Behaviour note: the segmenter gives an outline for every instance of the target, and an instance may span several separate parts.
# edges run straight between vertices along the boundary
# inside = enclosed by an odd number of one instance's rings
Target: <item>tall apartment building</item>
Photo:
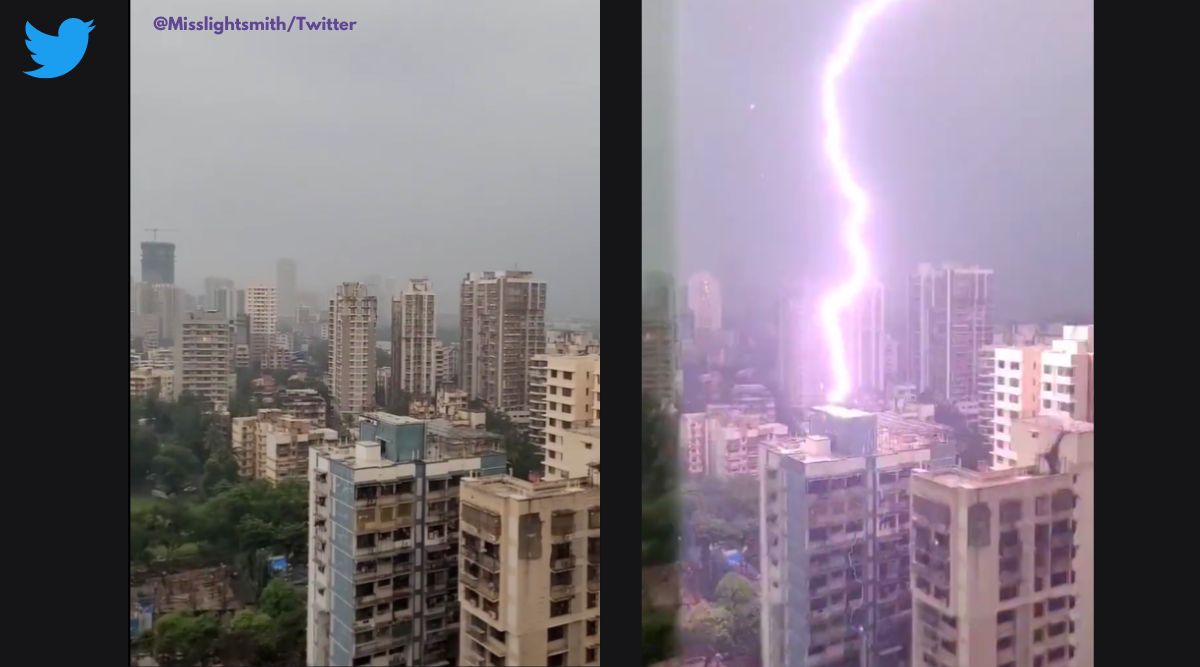
[[[277,261],[276,268],[277,311],[279,320],[291,324],[295,323],[297,315],[297,269],[295,259],[284,258]]]
[[[546,282],[535,279],[529,271],[488,271],[480,273],[469,273],[462,282],[460,303],[462,386],[472,398],[480,398],[495,408],[510,414],[528,412],[529,397],[528,390],[530,360],[545,349],[545,330]]]
[[[359,443],[348,447],[326,447],[310,449],[310,550],[308,599],[307,665],[458,665],[459,494],[461,481],[466,477],[504,474],[506,466],[505,454],[497,451],[497,439],[489,434],[383,413],[369,413],[362,418]]]
[[[675,379],[677,367],[678,342],[676,337],[673,289],[669,275],[648,271],[644,276],[643,285],[641,323],[641,380],[643,395],[661,404],[675,401]]]
[[[913,664],[952,667],[1081,667],[1094,665],[1094,433],[1091,425],[1048,417],[1034,419],[1047,428],[1015,445],[1038,459],[1034,466],[984,472],[954,469],[918,474],[912,480],[913,590],[914,601]]]
[[[762,560],[762,664],[784,667],[809,667],[864,664],[873,667],[908,665],[911,636],[911,599],[909,589],[909,519],[908,482],[914,470],[929,465],[931,450],[919,441],[880,439],[876,415],[826,405],[814,409],[814,433],[764,449],[761,459],[760,488],[760,533]]]
[[[722,327],[722,303],[720,283],[711,274],[701,272],[692,275],[688,280],[687,287],[687,306],[692,315],[692,323],[695,331],[719,331]]]
[[[435,297],[429,281],[424,279],[409,280],[407,287],[391,301],[392,367],[392,391],[394,395],[404,392],[425,396],[433,396],[437,386],[437,371],[435,305]]]
[[[823,388],[828,373],[818,320],[818,309],[814,297],[814,289],[808,285],[790,285],[782,291],[778,307],[780,385],[783,403],[795,411],[803,411],[824,403]]]
[[[183,315],[174,349],[174,389],[177,397],[189,393],[202,398],[212,410],[219,411],[227,407],[236,379],[234,374],[232,340],[233,331],[231,323],[219,313],[199,312],[190,312]]]
[[[1041,413],[1060,415],[1083,421],[1094,422],[1094,328],[1090,326],[1065,326],[1062,338],[1052,341],[1051,348],[1042,353],[1042,397]]]
[[[988,374],[993,378],[991,412],[982,416],[981,422],[990,422],[992,465],[997,468],[1015,466],[1016,456],[1011,446],[1013,422],[1038,415],[1041,405],[1041,357],[1045,348],[1041,346],[1023,346],[1019,347],[994,347],[992,354],[993,367]]]
[[[277,294],[275,286],[253,286],[246,289],[246,313],[249,318],[249,334],[252,363],[262,365],[270,355],[278,328]]]
[[[435,339],[435,377],[437,386],[453,387],[458,385],[459,343],[445,343]]]
[[[917,386],[919,392],[932,391],[935,395],[952,403],[977,402],[980,354],[981,347],[992,343],[993,272],[989,269],[951,264],[935,267],[929,264],[920,264],[909,285],[907,335],[907,380]]]
[[[284,388],[277,392],[274,399],[274,404],[283,414],[309,421],[314,426],[318,428],[325,428],[327,420],[327,402],[316,389],[302,388]]]
[[[329,333],[329,372],[332,396],[339,414],[360,414],[373,408],[376,382],[376,342],[377,304],[376,297],[368,295],[366,286],[361,283],[344,283],[338,286],[334,298],[330,300],[328,329]]]
[[[141,282],[149,284],[174,284],[175,252],[175,244],[167,242],[141,242]]]
[[[596,402],[600,362],[600,355],[558,355],[536,354],[531,359],[529,370],[529,387],[530,433],[531,441],[545,452],[546,474],[556,477],[555,461],[562,456],[561,441],[565,433],[573,428],[592,425],[597,418]]]
[[[306,480],[309,458],[308,451],[310,447],[336,443],[338,438],[337,430],[314,427],[311,420],[287,414],[281,409],[260,409],[255,416],[231,418],[231,450],[238,464],[239,476],[244,479],[262,479],[274,483],[286,480]]]
[[[469,666],[516,665],[599,665],[600,655],[600,492],[597,472],[592,478],[530,482],[507,476],[465,479],[461,491],[459,594],[461,606],[460,664]]]
[[[876,396],[882,396],[886,388],[886,355],[885,300],[884,286],[876,280],[867,285],[850,311],[846,322],[847,358],[855,391],[865,391]]]

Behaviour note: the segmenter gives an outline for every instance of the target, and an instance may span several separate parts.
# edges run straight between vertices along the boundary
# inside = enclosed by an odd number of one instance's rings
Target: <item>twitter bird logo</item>
[[[27,21],[25,28],[28,39],[26,44],[34,61],[43,67],[25,73],[36,78],[55,78],[72,71],[81,60],[88,46],[88,35],[94,28],[93,21],[85,22],[76,18],[70,18],[60,24],[57,36],[48,35],[39,31]]]

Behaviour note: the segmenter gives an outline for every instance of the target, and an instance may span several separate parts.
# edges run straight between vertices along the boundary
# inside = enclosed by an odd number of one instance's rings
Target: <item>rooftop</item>
[[[601,432],[601,426],[586,426],[582,427],[569,429],[569,432],[577,434],[586,437],[600,438]]]
[[[918,476],[943,486],[954,488],[971,489],[981,489],[992,488],[1017,483],[1045,475],[1039,475],[1031,468],[1017,468],[1001,470],[978,471],[955,467],[933,471],[916,471]]]
[[[1068,433],[1081,433],[1094,432],[1094,423],[1074,419],[1066,415],[1052,414],[1046,414],[1023,419],[1017,421],[1047,430],[1061,430]]]
[[[498,440],[502,437],[495,433],[473,428],[456,426],[448,420],[439,418],[425,421],[427,435],[451,440],[474,441],[483,439],[492,440]],[[422,420],[413,419],[412,422],[421,422]],[[400,419],[411,419],[407,417],[400,417]]]
[[[422,423],[423,420],[418,419],[407,416],[402,416],[384,412],[370,412],[363,415],[364,418],[371,419],[383,424],[396,425],[400,425],[417,424]]]
[[[812,410],[823,412],[835,418],[842,419],[849,419],[867,417],[871,416],[871,413],[861,410],[831,404],[831,405],[816,406]]]
[[[563,480],[546,480],[531,482],[507,475],[492,475],[480,477],[470,477],[462,479],[464,488],[470,487],[478,489],[498,497],[517,500],[531,500],[572,495],[586,492],[598,488],[586,478],[578,478]]]

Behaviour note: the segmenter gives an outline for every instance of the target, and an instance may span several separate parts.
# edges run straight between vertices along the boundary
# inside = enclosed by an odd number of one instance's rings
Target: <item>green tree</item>
[[[720,605],[701,604],[685,619],[680,629],[681,645],[689,655],[701,655],[707,659],[718,653],[728,654],[734,651],[733,620],[732,613]]]
[[[759,639],[761,611],[758,587],[739,574],[731,572],[722,577],[716,588],[715,603],[729,613],[731,622],[731,636],[734,642],[730,648],[732,653],[741,656],[757,657],[761,652]]]
[[[221,650],[221,656],[224,664],[235,665],[270,664],[276,661],[276,629],[274,620],[267,614],[257,610],[244,609],[237,612],[230,622]]]
[[[217,657],[219,648],[222,642],[223,629],[217,619],[209,615],[168,614],[156,621],[153,631],[152,642],[152,652],[157,662],[165,667],[189,667],[196,666],[205,667],[212,664]]]
[[[302,661],[306,631],[306,604],[302,595],[298,590],[281,579],[277,578],[271,580],[260,594],[258,608],[271,617],[274,627],[275,646],[278,648],[281,658],[291,660],[286,664],[292,664],[297,660]]]
[[[159,454],[160,448],[159,438],[152,429],[139,426],[133,426],[131,431],[130,444],[130,484],[133,489],[140,489],[145,486],[147,475],[151,472],[154,459]]]
[[[159,483],[163,489],[169,493],[177,493],[185,487],[188,481],[200,471],[200,463],[195,453],[189,448],[176,444],[169,444],[162,447],[159,452],[152,460],[151,468],[155,474]]]

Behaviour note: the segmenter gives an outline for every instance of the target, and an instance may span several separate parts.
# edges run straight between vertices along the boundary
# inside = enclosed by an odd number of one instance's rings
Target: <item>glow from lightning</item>
[[[851,392],[851,378],[847,360],[846,347],[840,317],[866,285],[871,273],[870,258],[862,234],[869,210],[868,194],[853,176],[843,145],[843,128],[838,106],[837,84],[849,66],[866,30],[874,19],[899,0],[866,0],[855,8],[837,46],[825,65],[821,89],[822,113],[825,127],[824,148],[836,179],[838,188],[849,204],[849,212],[843,222],[843,241],[852,261],[852,275],[823,296],[820,306],[820,317],[830,358],[832,382],[827,398],[832,403],[845,403]]]

